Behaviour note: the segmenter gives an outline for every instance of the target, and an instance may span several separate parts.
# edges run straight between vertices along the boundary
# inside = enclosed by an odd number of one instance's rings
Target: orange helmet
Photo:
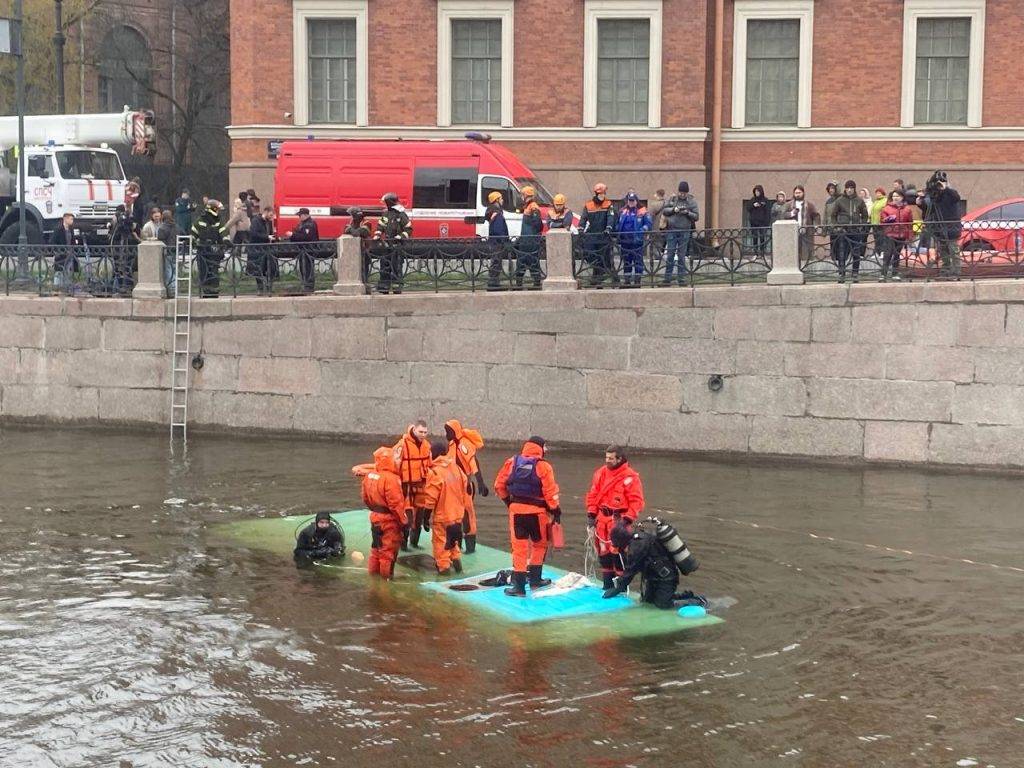
[[[502,200],[502,194],[498,191],[493,191],[489,193],[488,198],[488,203],[494,203],[498,202]]]
[[[534,187],[527,185],[520,190],[522,195],[525,197],[534,197],[536,193]]]
[[[564,194],[559,193],[554,196],[553,201],[554,206],[564,206],[566,203],[566,198]]]
[[[603,183],[598,183],[594,185],[593,190],[595,194],[607,194],[607,185]]]

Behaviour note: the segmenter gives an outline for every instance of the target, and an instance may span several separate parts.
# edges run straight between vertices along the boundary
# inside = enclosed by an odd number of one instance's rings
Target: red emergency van
[[[349,222],[348,209],[356,206],[373,218],[384,211],[380,199],[385,192],[396,192],[412,220],[414,238],[464,238],[488,234],[484,214],[490,192],[501,191],[510,235],[518,235],[521,227],[522,187],[531,185],[545,214],[552,203],[551,195],[528,167],[509,150],[492,142],[486,134],[469,133],[465,140],[327,140],[285,141],[280,147],[275,177],[275,201],[280,236],[287,237],[298,222],[297,211],[307,207],[317,223],[321,239],[339,237]]]

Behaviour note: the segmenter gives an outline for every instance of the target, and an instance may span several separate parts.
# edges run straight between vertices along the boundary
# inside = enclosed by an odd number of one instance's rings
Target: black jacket
[[[930,191],[918,197],[918,204],[923,213],[923,217],[926,222],[942,223],[938,226],[929,227],[938,236],[952,239],[958,237],[962,229],[959,209],[960,197],[956,189],[949,187],[935,191]]]
[[[256,214],[251,217],[249,234],[251,243],[264,244],[270,243],[270,234],[267,221],[262,215]]]
[[[678,568],[665,549],[657,540],[654,535],[641,529],[636,531],[624,555],[625,568],[620,582],[627,586],[636,575],[642,573],[645,581],[664,581],[678,584],[679,578]]]
[[[412,233],[411,221],[404,209],[397,207],[392,207],[387,209],[379,218],[376,232],[373,238],[387,240],[402,239],[409,238]]]
[[[315,242],[319,240],[318,229],[316,223],[311,217],[304,221],[300,221],[293,232],[290,239],[293,242]]]
[[[755,228],[761,228],[771,226],[772,219],[771,215],[772,205],[772,201],[764,196],[752,197],[747,203],[747,207],[750,227]]]
[[[80,237],[76,236],[73,228],[70,230],[66,230],[63,225],[63,221],[57,225],[51,236],[49,244],[63,246],[80,245],[81,241]]]
[[[335,523],[330,525],[324,530],[317,529],[316,521],[305,527],[299,534],[293,556],[314,559],[322,559],[337,556],[344,553],[344,541],[340,531]]]

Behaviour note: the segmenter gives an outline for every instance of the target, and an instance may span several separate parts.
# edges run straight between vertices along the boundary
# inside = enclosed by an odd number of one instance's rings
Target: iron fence
[[[193,246],[193,294],[202,297],[251,295],[280,296],[309,294],[319,290],[330,290],[337,281],[336,267],[337,247],[336,239],[301,243],[285,242],[264,244],[250,243],[227,246],[208,246],[197,244]],[[173,247],[165,250],[165,264],[173,260]]]
[[[0,273],[5,295],[13,292],[32,293],[42,296],[55,295],[94,296],[99,297],[130,296],[136,280],[138,249],[135,245],[92,246],[22,245],[0,245]]]
[[[801,227],[799,231],[800,267],[807,281],[821,281],[956,280],[1002,277],[1017,278],[1024,277],[1024,222],[1009,221],[959,222],[917,222],[856,225]]]
[[[735,284],[764,282],[772,268],[772,244],[770,228],[741,228],[633,233],[580,233],[573,237],[573,273],[582,288],[635,288],[677,285],[688,286],[709,283]]]
[[[512,239],[461,238],[457,239],[410,239],[366,243],[363,252],[363,281],[369,293],[401,293],[405,291],[439,292],[464,290],[481,291],[539,290],[546,275],[546,244],[543,237],[520,237]]]

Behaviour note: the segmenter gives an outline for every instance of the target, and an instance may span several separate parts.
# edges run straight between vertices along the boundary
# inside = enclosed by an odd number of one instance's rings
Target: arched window
[[[135,108],[143,107],[152,100],[149,91],[152,63],[151,55],[146,42],[140,33],[130,27],[121,25],[113,28],[104,37],[99,60],[99,108],[108,112],[121,112],[125,105]]]

